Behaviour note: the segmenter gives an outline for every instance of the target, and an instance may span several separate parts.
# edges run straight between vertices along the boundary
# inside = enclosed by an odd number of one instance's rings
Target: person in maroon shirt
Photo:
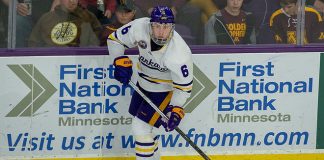
[[[205,44],[220,44],[225,45],[234,44],[232,45],[241,44],[255,44],[256,39],[255,36],[255,23],[253,15],[249,12],[246,12],[241,9],[244,0],[227,0],[227,4],[226,4],[225,8],[215,13],[208,21],[205,27]]]
[[[95,14],[98,19],[99,19],[102,24],[107,24],[111,22],[111,18],[112,18],[114,11],[115,13],[116,5],[117,5],[116,0],[83,0],[79,0],[79,4],[83,7],[88,9],[90,11]],[[98,5],[100,1],[104,2],[103,3],[103,8],[99,8],[101,7]]]

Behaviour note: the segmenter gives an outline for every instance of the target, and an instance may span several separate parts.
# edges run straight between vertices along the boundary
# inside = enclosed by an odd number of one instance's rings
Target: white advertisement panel
[[[112,60],[107,56],[70,56],[52,57],[6,57],[0,58],[0,93],[0,111],[0,157],[31,156],[60,156],[64,157],[79,156],[133,156],[134,139],[131,135],[131,127],[132,117],[128,112],[128,107],[133,90],[130,86],[123,86],[113,78],[113,71]],[[195,73],[194,87],[191,99],[184,107],[187,113],[179,127],[208,155],[233,152],[242,150],[256,152],[267,153],[272,150],[288,150],[315,149],[316,145],[317,105],[318,97],[320,54],[310,53],[286,54],[271,53],[267,54],[218,54],[194,55]],[[189,155],[198,154],[175,132],[167,133],[161,128],[155,131],[160,137],[160,147],[163,155]],[[131,56],[134,62],[137,63],[137,56]],[[134,74],[134,82],[138,75]]]

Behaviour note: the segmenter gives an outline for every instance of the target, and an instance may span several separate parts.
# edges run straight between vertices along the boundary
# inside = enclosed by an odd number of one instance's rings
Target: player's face
[[[151,25],[152,29],[152,33],[155,38],[164,40],[168,39],[170,35],[173,28],[173,24],[171,23],[161,23],[153,22]]]
[[[232,11],[240,11],[243,1],[244,0],[227,0],[227,7]]]
[[[130,11],[118,10],[115,12],[116,16],[116,17],[119,23],[123,24],[127,24],[128,22],[132,21],[132,20],[135,15],[135,11]]]
[[[78,4],[78,0],[60,0],[61,5],[66,9],[71,12],[75,10],[76,9]]]
[[[291,3],[286,5],[283,7],[283,9],[287,14],[292,15],[296,15],[297,13],[297,9],[298,11],[297,5],[295,3]]]

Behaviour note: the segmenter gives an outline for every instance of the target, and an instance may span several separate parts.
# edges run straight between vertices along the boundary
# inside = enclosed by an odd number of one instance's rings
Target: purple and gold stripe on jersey
[[[182,91],[189,93],[191,93],[192,87],[192,85],[193,81],[189,82],[191,83],[184,84],[180,84],[176,83],[173,82],[173,88],[175,88]]]
[[[192,87],[192,85],[193,81],[190,82],[186,84],[181,84],[172,82],[172,80],[165,80],[151,77],[142,73],[139,73],[139,76],[149,82],[156,84],[170,84],[172,83],[173,88],[189,93],[191,93]]]
[[[161,84],[163,83],[166,84],[164,83],[171,84],[172,82],[172,80],[165,80],[151,77],[142,73],[139,73],[139,76],[149,82],[157,84]]]

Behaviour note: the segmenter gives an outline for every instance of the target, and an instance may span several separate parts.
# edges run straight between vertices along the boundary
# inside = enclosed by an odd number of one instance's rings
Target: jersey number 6
[[[126,34],[131,26],[132,25],[128,26],[122,29],[121,32],[123,35]]]
[[[182,65],[184,66],[181,66],[181,70],[184,77],[186,77],[190,74],[189,73],[188,69],[186,65]]]

